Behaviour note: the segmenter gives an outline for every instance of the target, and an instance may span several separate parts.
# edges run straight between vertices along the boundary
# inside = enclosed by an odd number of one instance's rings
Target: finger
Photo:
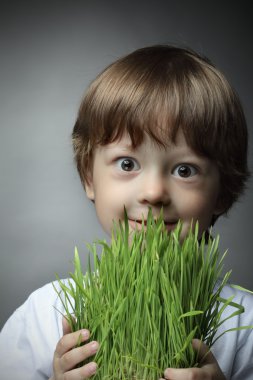
[[[90,377],[96,373],[97,368],[97,364],[93,362],[91,362],[81,367],[65,373],[64,376],[64,380],[82,380],[90,378]]]
[[[57,357],[60,357],[67,352],[74,348],[77,344],[81,342],[85,342],[89,337],[90,335],[88,330],[84,329],[72,333],[68,333],[61,338],[57,344],[56,348],[55,353]]]
[[[204,344],[201,340],[197,339],[193,339],[192,343],[194,350],[198,352],[198,359],[201,364],[212,364],[217,363],[217,362],[214,356],[206,344]]]
[[[65,315],[62,319],[63,335],[65,335],[69,333],[71,333],[71,327],[69,322],[66,316]]]
[[[167,368],[164,373],[164,375],[165,379],[170,380],[201,380],[210,380],[210,378],[209,374],[198,368],[177,369],[171,368]]]
[[[98,350],[99,346],[98,342],[94,341],[84,345],[76,348],[66,353],[61,357],[59,366],[60,366],[61,371],[64,373],[74,368],[80,363],[91,356],[96,354],[97,350]]]

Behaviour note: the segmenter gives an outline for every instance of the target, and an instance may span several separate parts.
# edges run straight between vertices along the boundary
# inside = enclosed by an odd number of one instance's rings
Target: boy
[[[182,239],[186,236],[192,221],[199,221],[200,236],[212,226],[219,216],[227,212],[243,191],[248,176],[247,161],[247,129],[244,114],[237,96],[222,74],[206,59],[191,51],[169,46],[155,46],[140,49],[117,61],[104,70],[90,86],[81,105],[73,133],[73,142],[77,167],[88,197],[94,203],[98,218],[105,231],[110,233],[113,220],[123,220],[125,206],[128,213],[130,228],[137,229],[151,206],[154,215],[159,215],[162,206],[166,226],[169,231],[174,228],[179,219],[183,222]],[[89,339],[89,330],[71,333],[67,323],[55,309],[62,311],[62,306],[50,283],[32,294],[26,302],[16,311],[3,328],[0,341],[1,373],[4,380],[15,379],[33,379],[70,380],[90,378],[96,371],[96,363],[92,362],[76,369],[78,363],[95,354],[100,342],[88,342],[81,347],[75,348],[80,332],[84,343]],[[203,359],[201,367],[190,369],[164,369],[163,378],[178,380],[182,379],[253,380],[253,333],[251,329],[223,335],[213,347],[212,354],[202,342],[200,352]],[[233,289],[227,286],[224,291],[224,299],[235,293],[235,302],[242,304],[246,311],[240,318],[236,317],[224,324],[219,333],[230,328],[253,324],[253,296]],[[200,343],[194,340],[193,344],[197,349]]]

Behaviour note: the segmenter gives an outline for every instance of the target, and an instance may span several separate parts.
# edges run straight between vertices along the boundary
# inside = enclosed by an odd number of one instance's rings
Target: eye
[[[174,170],[173,171],[173,175],[175,175],[177,177],[184,178],[188,178],[193,176],[197,174],[198,172],[197,168],[191,165],[187,164],[181,164],[177,166],[176,166]]]
[[[118,166],[121,170],[130,172],[131,171],[135,171],[140,169],[140,165],[139,164],[135,159],[127,157],[125,157],[117,160],[117,164]]]

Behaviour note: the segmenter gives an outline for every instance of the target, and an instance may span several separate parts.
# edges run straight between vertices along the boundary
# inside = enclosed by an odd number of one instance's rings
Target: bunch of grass
[[[198,365],[198,353],[192,349],[192,338],[199,338],[211,347],[218,338],[217,331],[224,321],[236,315],[244,312],[242,306],[232,302],[232,297],[226,300],[221,298],[220,293],[230,277],[230,272],[226,273],[221,280],[224,256],[220,257],[218,248],[219,238],[210,238],[206,244],[204,235],[199,241],[198,224],[187,236],[182,243],[180,242],[181,224],[172,232],[168,233],[165,228],[162,215],[155,221],[150,211],[146,225],[140,230],[129,232],[127,216],[124,223],[115,226],[110,244],[100,241],[88,247],[94,258],[93,270],[90,261],[86,273],[82,272],[79,256],[76,248],[74,263],[75,270],[67,284],[58,278],[61,290],[57,292],[63,304],[66,315],[73,332],[83,328],[89,328],[92,340],[100,341],[100,349],[94,358],[88,360],[96,360],[99,368],[94,378],[98,380],[103,379],[158,379],[166,367],[186,368]],[[233,306],[235,310],[224,319],[222,315],[228,305]],[[102,245],[102,253],[98,254],[97,247]]]

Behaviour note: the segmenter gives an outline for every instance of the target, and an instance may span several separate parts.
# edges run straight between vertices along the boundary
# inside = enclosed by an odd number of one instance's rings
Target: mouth
[[[144,225],[144,231],[145,229],[147,224],[147,220],[143,220],[129,219],[129,226],[133,229],[141,230],[143,225]],[[171,231],[176,228],[177,224],[178,224],[178,220],[174,220],[168,221],[164,220],[164,224],[165,226],[167,231]]]
[[[171,231],[176,228],[177,224],[178,224],[178,220],[176,221],[165,222],[167,221],[163,222],[165,223],[165,228],[166,226],[167,231]]]

